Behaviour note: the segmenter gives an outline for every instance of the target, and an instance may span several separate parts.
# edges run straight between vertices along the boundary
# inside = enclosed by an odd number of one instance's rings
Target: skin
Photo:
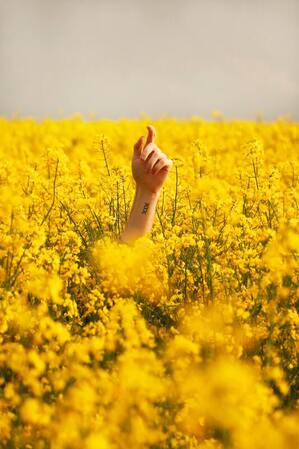
[[[132,159],[132,174],[136,184],[135,196],[128,221],[124,230],[120,237],[120,242],[130,244],[139,237],[143,236],[151,230],[153,223],[156,208],[161,190],[166,180],[173,163],[161,150],[155,143],[156,133],[155,128],[151,125],[147,126],[148,133],[147,138],[141,136],[135,144]]]

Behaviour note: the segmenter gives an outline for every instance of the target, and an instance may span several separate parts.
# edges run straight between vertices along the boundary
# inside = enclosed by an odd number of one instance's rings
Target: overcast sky
[[[288,113],[293,119],[299,120],[299,0],[0,0],[0,115],[9,116],[17,112],[20,116],[51,117],[68,116],[78,112],[86,116],[92,112],[99,118],[137,117],[142,113],[158,118],[166,115],[184,118],[196,115],[209,118],[212,110],[220,110],[228,118],[255,118],[257,113],[262,113],[267,121]]]

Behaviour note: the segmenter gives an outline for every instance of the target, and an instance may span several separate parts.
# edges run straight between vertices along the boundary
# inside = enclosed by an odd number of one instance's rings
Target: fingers
[[[172,167],[173,163],[154,143],[156,135],[155,128],[151,125],[147,126],[148,131],[148,135],[146,141],[144,136],[141,136],[136,143],[134,147],[134,152],[139,156],[141,160],[145,161],[145,166],[147,173],[151,173],[154,174],[158,173],[161,169],[168,170]]]
[[[166,168],[167,167],[170,169],[173,163],[170,159],[168,159],[166,155],[160,151],[158,152],[154,151],[154,152],[151,157],[146,160],[145,163],[146,172],[154,174],[159,172],[162,168]]]
[[[156,133],[155,129],[152,125],[148,125],[147,127],[148,131],[148,134],[147,139],[145,145],[146,147],[149,144],[154,142],[156,135]]]
[[[164,159],[164,157],[158,161],[153,167],[152,169],[152,173],[153,175],[157,174],[161,169],[169,171],[171,168],[174,162],[166,157]]]
[[[162,158],[161,154],[163,153],[156,151],[154,151],[150,157],[146,160],[146,169],[147,173],[151,172],[152,169],[156,163],[158,161]]]
[[[151,125],[148,125],[147,127],[148,133],[147,138],[145,143],[145,137],[143,136],[141,136],[135,144],[134,147],[134,152],[135,156],[139,156],[140,157],[143,152],[143,150],[147,145],[152,144],[153,144],[154,140],[155,140],[156,134],[155,128]]]
[[[153,143],[149,143],[151,144],[146,145],[141,154],[140,158],[145,161],[149,156],[151,153],[155,151],[155,150],[160,151]]]
[[[141,136],[137,141],[134,146],[134,152],[135,156],[140,156],[143,150],[145,142],[145,137],[143,136]]]

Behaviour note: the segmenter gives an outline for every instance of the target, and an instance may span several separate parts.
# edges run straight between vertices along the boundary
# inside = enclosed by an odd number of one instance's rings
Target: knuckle
[[[168,160],[166,164],[165,163],[165,167],[169,170],[171,169],[172,165],[172,161]]]
[[[146,154],[148,154],[153,151],[153,148],[149,145],[148,145],[145,150]]]
[[[146,150],[145,149],[142,153],[141,158],[142,159],[145,161],[146,160],[148,155],[148,151]]]
[[[154,147],[153,146],[149,146],[148,145],[146,154],[148,155],[150,154],[155,155],[156,153],[156,151]]]

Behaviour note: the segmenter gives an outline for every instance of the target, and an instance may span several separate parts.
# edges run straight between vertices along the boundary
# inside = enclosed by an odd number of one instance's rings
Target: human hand
[[[144,136],[140,137],[134,146],[134,151],[132,159],[132,173],[137,186],[138,187],[152,193],[158,193],[162,187],[173,164],[172,160],[168,159],[165,153],[160,150],[154,142],[156,135],[155,128],[151,125],[147,126],[148,134],[146,142]]]

